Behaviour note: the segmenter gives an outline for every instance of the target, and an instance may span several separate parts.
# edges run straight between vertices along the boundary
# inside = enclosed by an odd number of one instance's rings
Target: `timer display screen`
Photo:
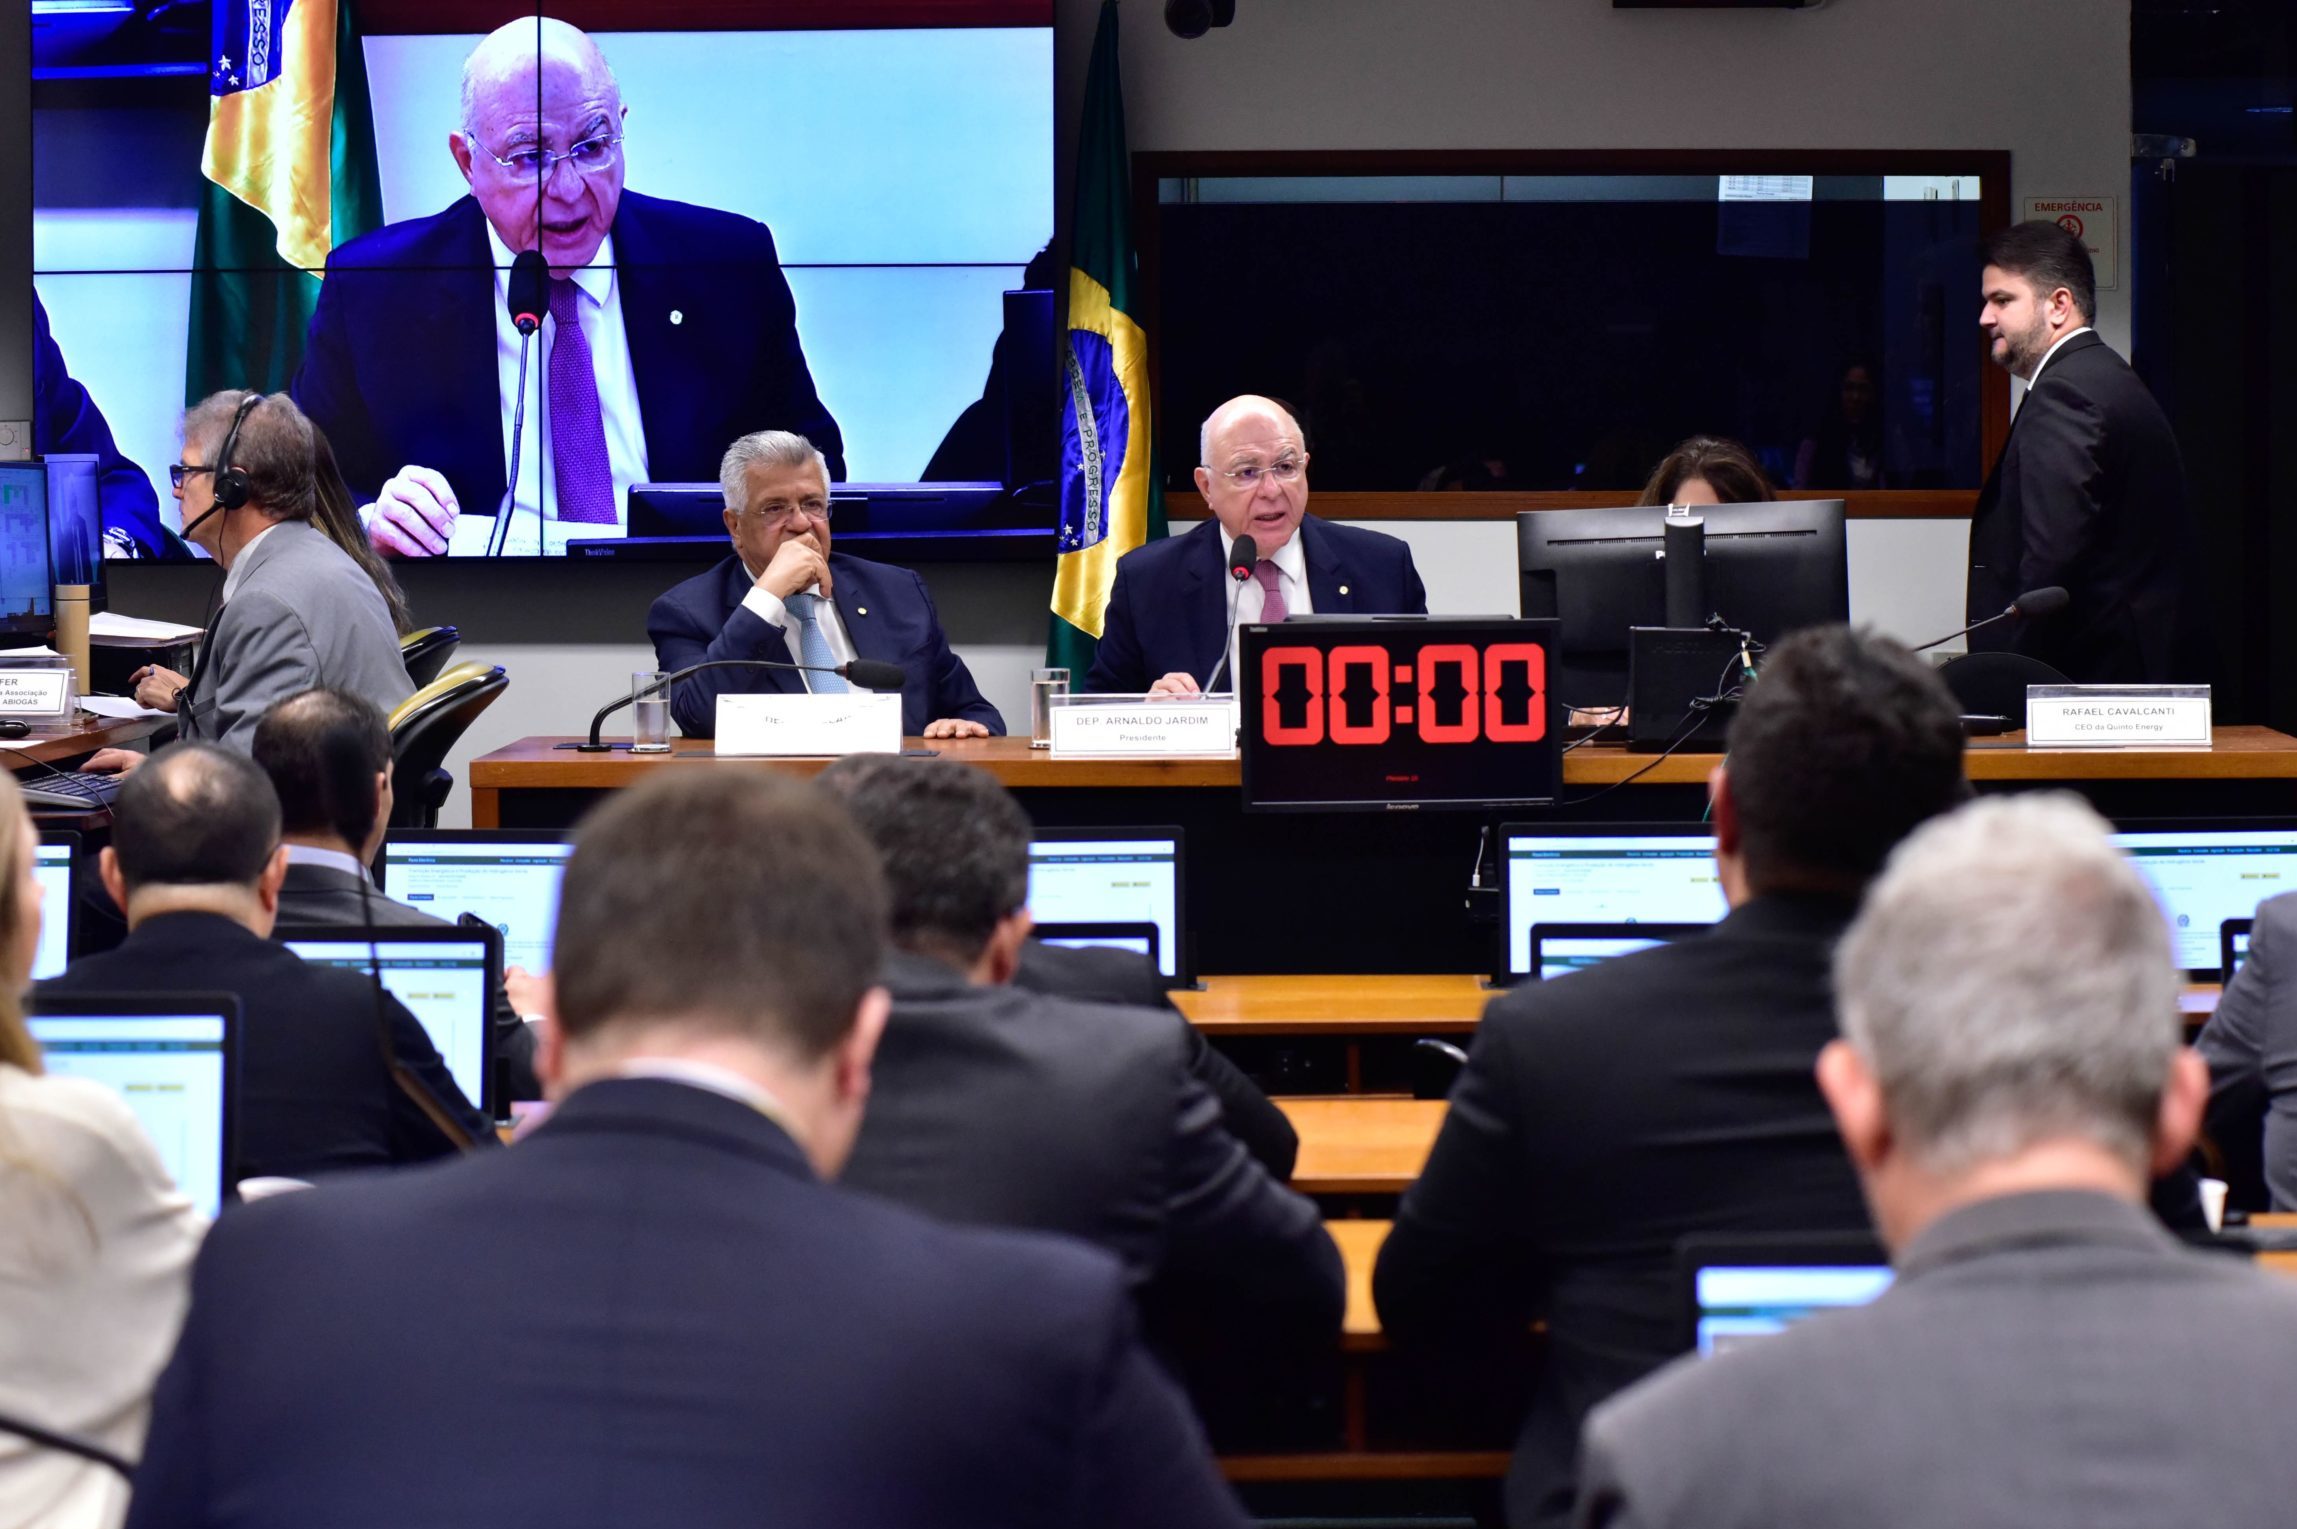
[[[1399,809],[1551,802],[1559,780],[1559,711],[1548,680],[1556,622],[1482,617],[1319,619],[1242,627],[1239,651],[1240,739],[1244,805],[1256,809]]]

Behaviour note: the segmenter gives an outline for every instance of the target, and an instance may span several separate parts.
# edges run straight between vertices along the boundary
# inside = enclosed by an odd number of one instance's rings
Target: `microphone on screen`
[[[518,485],[529,354],[533,338],[548,307],[549,273],[547,262],[538,249],[520,251],[514,258],[506,283],[506,308],[520,337],[519,375],[515,399],[507,491],[510,501],[497,513],[485,547],[488,558],[501,556],[507,540]]]
[[[858,658],[841,665],[825,666],[756,659],[730,659],[707,661],[670,673],[653,684],[618,698],[600,709],[594,717],[586,742],[556,746],[580,752],[609,752],[614,746],[600,741],[601,726],[609,715],[648,694],[666,693],[679,682],[702,671],[726,668],[739,668],[836,674],[858,688],[876,691],[899,691],[905,684],[905,672],[898,664]]]
[[[2046,586],[2021,594],[2001,612],[1941,637],[1912,648],[1911,652],[1922,652],[1956,638],[2005,620],[2018,619],[2036,620],[2051,617],[2063,611],[2071,601],[2068,591],[2060,586]]]
[[[1236,621],[1236,606],[1242,585],[1252,579],[1259,558],[1256,541],[1249,533],[1234,537],[1228,557],[1229,569],[1232,585],[1227,604],[1227,631],[1230,640],[1224,641],[1220,658],[1203,686],[1204,693],[1211,693],[1228,662]]]

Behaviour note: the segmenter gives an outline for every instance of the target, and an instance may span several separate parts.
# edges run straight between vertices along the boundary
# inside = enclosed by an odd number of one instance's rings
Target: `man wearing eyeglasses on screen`
[[[587,35],[559,20],[535,17],[505,25],[476,46],[463,69],[460,122],[447,144],[471,192],[439,214],[394,224],[341,246],[330,256],[293,395],[331,437],[376,549],[396,557],[483,554],[498,513],[511,514],[502,552],[562,554],[569,540],[621,537],[631,482],[706,480],[726,439],[769,426],[803,433],[826,453],[833,477],[843,477],[841,434],[817,394],[797,334],[795,306],[769,230],[747,217],[624,191],[625,108],[609,65]],[[517,483],[507,482],[523,346],[507,304],[514,257],[538,249],[549,265],[547,305],[529,348]]]
[[[1118,561],[1088,690],[1184,696],[1233,689],[1234,639],[1229,617],[1232,586],[1235,623],[1277,621],[1292,613],[1426,614],[1426,596],[1406,543],[1383,534],[1307,516],[1309,456],[1301,427],[1283,404],[1247,394],[1223,404],[1203,424],[1195,483],[1214,516],[1186,534],[1139,547]],[[1252,578],[1233,586],[1228,571],[1237,537],[1250,535],[1258,555]]]

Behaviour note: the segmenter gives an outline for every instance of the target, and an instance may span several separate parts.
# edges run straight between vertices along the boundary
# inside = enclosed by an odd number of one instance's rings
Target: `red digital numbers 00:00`
[[[1424,744],[1539,742],[1546,736],[1545,650],[1537,644],[1503,643],[1480,649],[1469,644],[1434,644],[1419,648],[1412,671],[1416,700],[1405,719]],[[1376,745],[1388,742],[1397,719],[1391,693],[1392,654],[1382,646],[1356,645],[1329,649],[1289,646],[1267,649],[1262,656],[1260,683],[1262,739],[1275,746],[1340,745]],[[1507,664],[1522,664],[1532,695],[1525,720],[1510,723],[1504,716],[1500,692]],[[1368,672],[1372,695],[1368,721],[1352,724],[1337,697],[1352,671]],[[1448,666],[1466,691],[1455,722],[1439,722],[1430,699]],[[1307,697],[1303,720],[1288,727],[1276,699],[1290,669],[1304,681]]]

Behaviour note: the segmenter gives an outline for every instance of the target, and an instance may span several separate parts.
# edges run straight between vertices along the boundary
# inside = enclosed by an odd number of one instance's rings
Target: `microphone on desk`
[[[487,545],[487,557],[501,556],[514,510],[521,451],[529,353],[533,337],[548,306],[548,264],[539,250],[522,250],[514,259],[506,281],[506,307],[520,338],[519,375],[515,402],[506,503],[498,512]]]
[[[614,746],[600,741],[602,722],[612,713],[651,693],[668,691],[674,684],[702,671],[725,668],[744,668],[834,674],[863,689],[882,692],[902,690],[906,672],[897,664],[858,657],[842,665],[826,666],[757,659],[728,659],[707,661],[673,672],[602,707],[594,717],[586,742],[559,746],[579,752],[609,752]]]
[[[2047,586],[2021,594],[2001,612],[1941,637],[1914,647],[1910,651],[1918,653],[2002,621],[2017,618],[2032,620],[2048,618],[2064,610],[2070,602],[2068,591],[2060,586]]]
[[[1249,533],[1236,536],[1232,543],[1228,559],[1232,584],[1227,603],[1227,619],[1220,657],[1202,689],[1208,694],[1213,690],[1229,658],[1230,649],[1233,645],[1237,602],[1243,585],[1253,578],[1259,557],[1256,540]]]

